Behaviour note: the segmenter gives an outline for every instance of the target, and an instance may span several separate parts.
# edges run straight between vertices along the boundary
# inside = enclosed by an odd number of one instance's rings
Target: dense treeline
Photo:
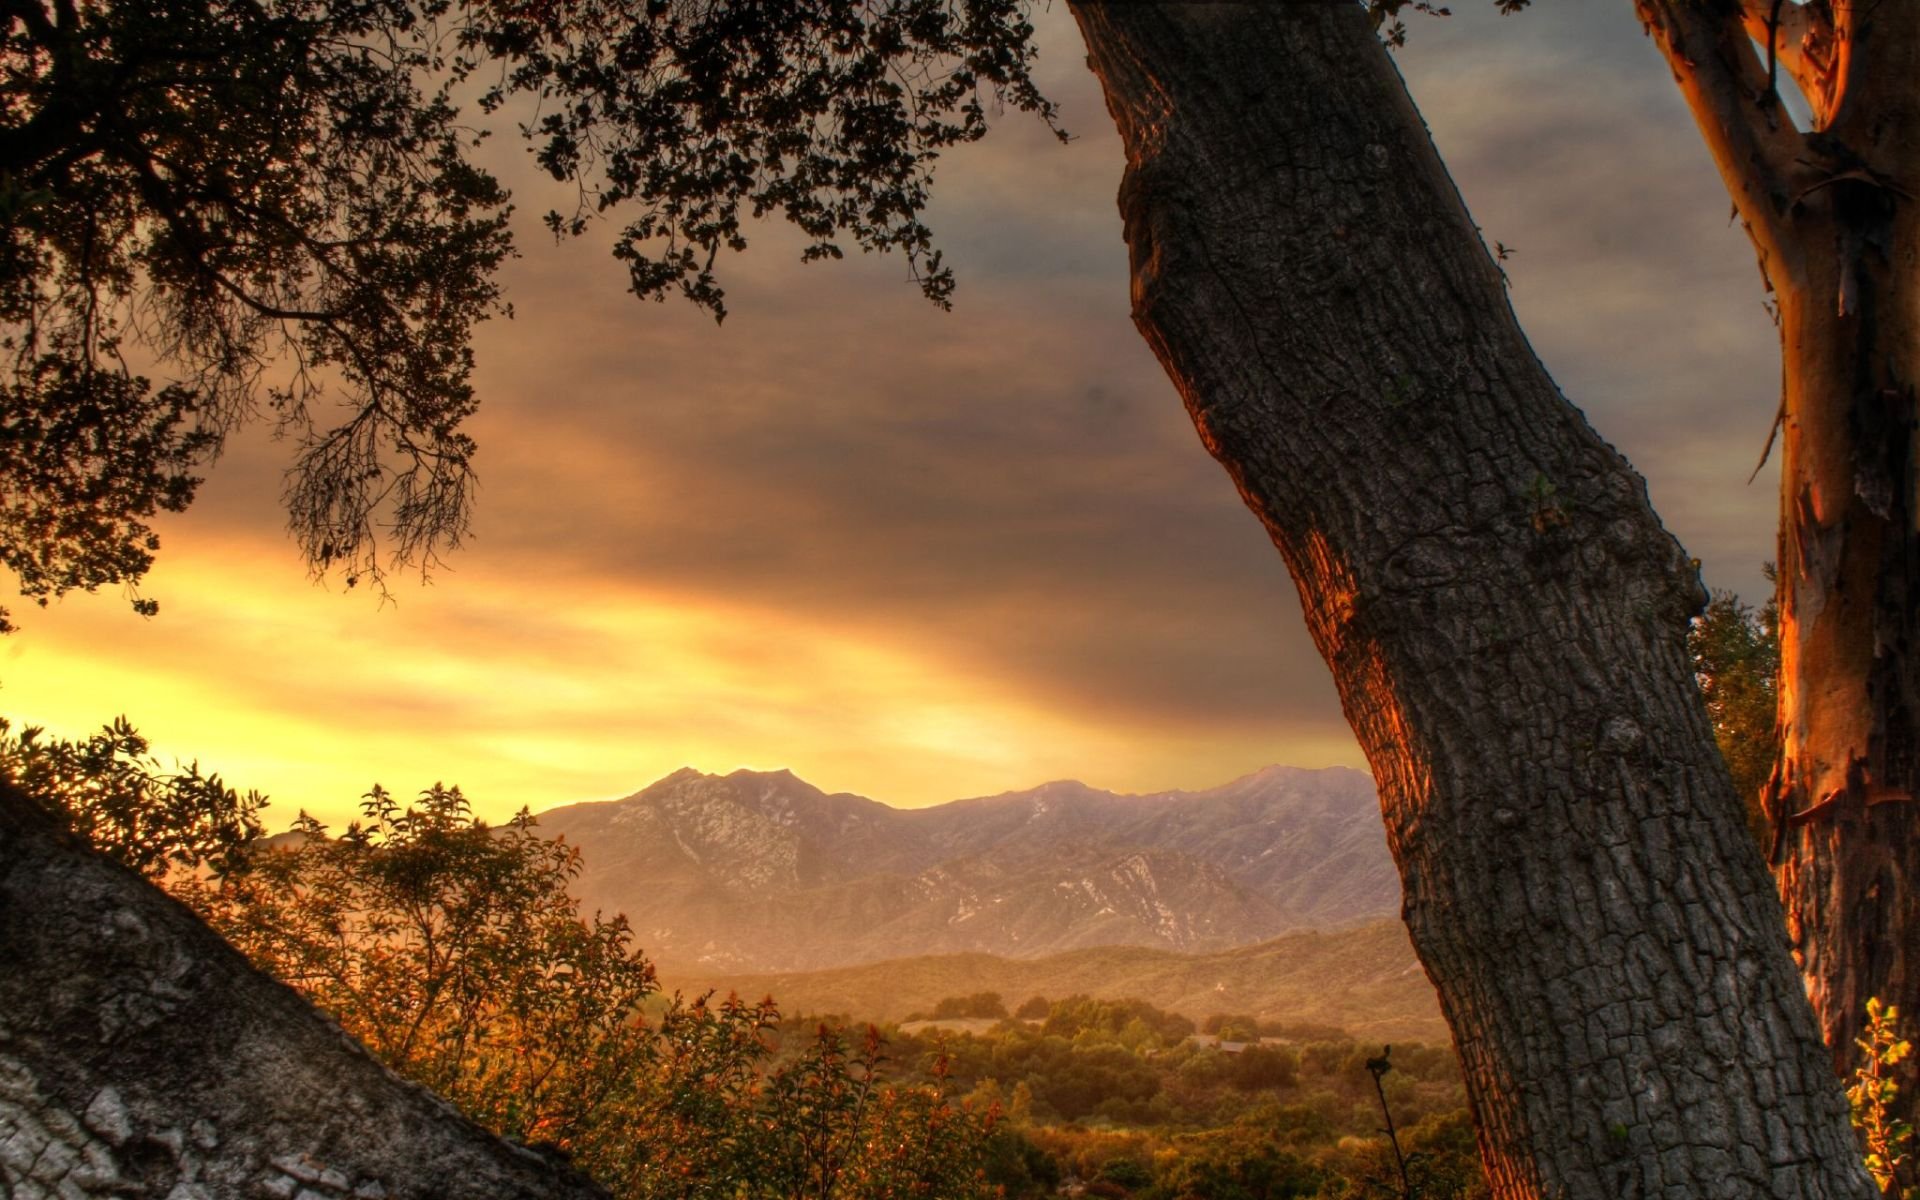
[[[261,796],[240,794],[194,767],[167,772],[124,720],[79,744],[0,727],[0,771],[64,816],[75,830],[176,893],[259,965],[299,989],[396,1070],[436,1090],[490,1130],[565,1153],[623,1200],[771,1200],[801,1195],[861,1200],[1074,1194],[1176,1200],[1371,1196],[1387,1152],[1365,1059],[1374,1050],[1316,1030],[1274,1028],[1226,1015],[1196,1024],[1137,999],[1031,997],[1011,1013],[994,993],[950,998],[935,1007],[938,1017],[997,1021],[981,1035],[876,1027],[840,1018],[784,1020],[771,1000],[664,997],[623,916],[583,918],[567,887],[581,865],[577,849],[541,836],[526,813],[497,828],[475,819],[459,789],[435,785],[407,804],[376,787],[364,800],[362,819],[335,833],[302,814],[291,834],[259,843]],[[1401,1047],[1384,1090],[1426,1176],[1420,1196],[1470,1196],[1476,1179],[1457,1072],[1446,1052]]]
[[[1217,1013],[1198,1023],[1138,999],[1032,996],[1011,1009],[992,991],[947,998],[899,1028],[837,1018],[784,1019],[771,999],[664,996],[623,915],[583,917],[567,888],[581,866],[577,849],[541,835],[526,812],[497,828],[475,819],[459,789],[435,785],[406,805],[376,786],[363,801],[363,818],[336,835],[303,814],[289,836],[260,841],[262,795],[238,792],[193,764],[167,771],[124,718],[77,743],[0,722],[0,773],[100,849],[169,888],[261,967],[297,988],[397,1071],[435,1090],[489,1130],[564,1153],[622,1200],[979,1199],[1060,1194],[1142,1200],[1469,1200],[1486,1195],[1457,1062],[1449,1050],[1414,1045],[1376,1050],[1335,1029]],[[1874,1002],[1851,1097],[1871,1169],[1888,1194],[1912,1198],[1913,1140],[1890,1069],[1911,1054],[1894,1009]],[[1728,605],[1718,640],[1765,651],[1764,622]],[[1744,668],[1704,643],[1695,650],[1729,697]]]
[[[936,1062],[927,1064],[926,1082],[884,1078],[885,1046],[877,1033],[824,1024],[797,1038],[772,1003],[664,997],[623,916],[583,918],[567,887],[581,864],[576,849],[538,835],[527,813],[498,828],[473,818],[459,789],[436,785],[407,805],[377,787],[365,798],[363,819],[334,834],[303,814],[290,835],[257,843],[262,796],[242,796],[194,768],[166,772],[138,736],[122,722],[79,744],[0,727],[0,771],[100,848],[166,886],[261,968],[294,986],[397,1072],[432,1088],[490,1131],[562,1153],[622,1200],[786,1200],[798,1196],[885,1200],[933,1196],[983,1200],[996,1193],[983,1168],[998,1115],[990,1106],[950,1099]]]
[[[988,1177],[1012,1198],[1068,1193],[1147,1200],[1255,1200],[1403,1195],[1383,1127],[1382,1096],[1399,1131],[1412,1194],[1432,1198],[1485,1196],[1458,1063],[1449,1049],[1404,1045],[1390,1048],[1378,1092],[1368,1067],[1384,1050],[1323,1026],[1292,1026],[1222,1013],[1197,1023],[1138,1000],[1074,996],[1054,1000],[1032,997],[988,1030],[966,1031],[920,1020],[886,1031],[900,1078],[921,1078],[915,1064],[932,1065],[972,1103],[1004,1114],[994,1134]],[[998,995],[983,993],[943,1000],[934,1011],[967,1026],[1006,1006]]]

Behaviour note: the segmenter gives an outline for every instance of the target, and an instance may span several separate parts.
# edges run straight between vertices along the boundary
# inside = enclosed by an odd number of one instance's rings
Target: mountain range
[[[1126,796],[1070,781],[917,809],[900,809],[847,793],[828,794],[785,771],[709,775],[685,768],[624,799],[566,806],[538,814],[539,827],[580,847],[585,867],[574,885],[586,909],[627,913],[645,951],[661,963],[733,972],[804,971],[920,955],[975,952],[1025,959],[1103,945],[1202,953],[1255,943],[1289,931],[1349,925],[1397,912],[1399,895],[1370,777],[1356,770],[1271,767],[1214,789]]]

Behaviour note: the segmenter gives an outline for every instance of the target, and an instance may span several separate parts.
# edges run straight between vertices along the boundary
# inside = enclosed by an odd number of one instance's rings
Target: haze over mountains
[[[1055,1000],[1074,994],[1137,998],[1198,1021],[1218,1012],[1294,1024],[1308,1023],[1342,1028],[1353,1037],[1375,1041],[1444,1044],[1450,1039],[1432,986],[1417,961],[1403,923],[1393,917],[1334,932],[1312,931],[1287,934],[1258,944],[1205,953],[1176,953],[1144,947],[1087,948],[1039,958],[1019,959],[976,953],[923,956],[807,972],[732,973],[680,968],[663,977],[664,985],[691,995],[734,992],[746,998],[773,996],[784,1012],[856,1014],[866,1019],[899,1021],[934,1008],[942,998],[996,992],[1010,1009],[1034,994]]]
[[[586,865],[575,886],[585,908],[628,913],[643,948],[658,961],[740,971],[798,971],[921,955],[972,952],[1030,958],[1094,946],[1140,946],[1193,953],[1246,945],[1290,931],[1348,925],[1398,912],[1398,882],[1387,851],[1372,780],[1362,771],[1273,767],[1211,790],[1122,796],[1072,781],[919,809],[897,809],[856,795],[825,793],[785,771],[708,775],[685,768],[622,800],[566,806],[539,814],[540,828],[581,848]]]

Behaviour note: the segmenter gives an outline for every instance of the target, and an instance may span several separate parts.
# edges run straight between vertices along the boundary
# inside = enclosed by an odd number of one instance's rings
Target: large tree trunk
[[[1912,941],[1920,926],[1920,841],[1911,832],[1920,780],[1920,477],[1915,476],[1915,382],[1920,379],[1920,128],[1920,5],[1777,4],[1755,0],[1715,7],[1637,0],[1639,11],[1675,72],[1758,251],[1762,271],[1777,297],[1783,349],[1780,760],[1764,801],[1775,826],[1774,859],[1794,947],[1838,1073],[1857,1066],[1866,1000],[1874,995],[1920,1017],[1920,967]],[[1790,78],[1799,84],[1811,110],[1812,131],[1795,129],[1774,92]],[[1910,1114],[1920,1096],[1912,1061],[1901,1068]],[[1768,70],[1753,44],[1773,49]]]
[[[1909,1020],[1920,1015],[1920,970],[1911,940],[1920,928],[1920,843],[1912,833],[1920,776],[1920,544],[1916,536],[1913,440],[1920,323],[1913,297],[1920,280],[1920,231],[1913,208],[1870,180],[1840,179],[1799,207],[1797,231],[1838,251],[1777,283],[1786,374],[1780,589],[1782,620],[1782,756],[1769,800],[1776,827],[1776,864],[1790,932],[1838,1072],[1856,1065],[1866,1000],[1874,995],[1898,1005]]]
[[[281,1200],[604,1200],[607,1194],[555,1159],[500,1140],[474,1125],[425,1089],[396,1077],[291,989],[257,970],[184,907],[129,870],[86,847],[11,785],[0,781],[0,1195],[15,1200],[144,1197],[192,1200],[238,1197]]]
[[[1314,635],[1377,778],[1411,934],[1456,1037],[1489,1174],[1500,1197],[1863,1197],[1872,1193],[1786,943],[1780,907],[1716,751],[1683,648],[1685,625],[1704,597],[1686,558],[1649,510],[1641,480],[1558,393],[1513,322],[1498,269],[1486,254],[1390,62],[1354,3],[1080,3],[1073,6],[1129,156],[1120,199],[1131,254],[1136,322],[1179,389],[1199,430],[1291,567]]]

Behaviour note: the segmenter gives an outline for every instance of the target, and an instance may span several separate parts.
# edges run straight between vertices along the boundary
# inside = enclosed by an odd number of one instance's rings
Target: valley
[[[981,992],[997,992],[1010,1009],[1037,995],[1053,1001],[1073,995],[1138,999],[1198,1023],[1218,1014],[1245,1015],[1264,1022],[1335,1027],[1364,1042],[1416,1042],[1444,1046],[1450,1041],[1432,987],[1415,958],[1403,926],[1393,918],[1343,930],[1297,932],[1252,945],[1202,954],[1184,954],[1146,947],[1096,947],[1026,960],[977,953],[921,956],[812,972],[722,974],[664,961],[657,964],[663,988],[687,995],[738,993],[744,999],[774,996],[784,1013],[842,1014],[857,1020],[901,1021],[932,1009],[942,998]]]

